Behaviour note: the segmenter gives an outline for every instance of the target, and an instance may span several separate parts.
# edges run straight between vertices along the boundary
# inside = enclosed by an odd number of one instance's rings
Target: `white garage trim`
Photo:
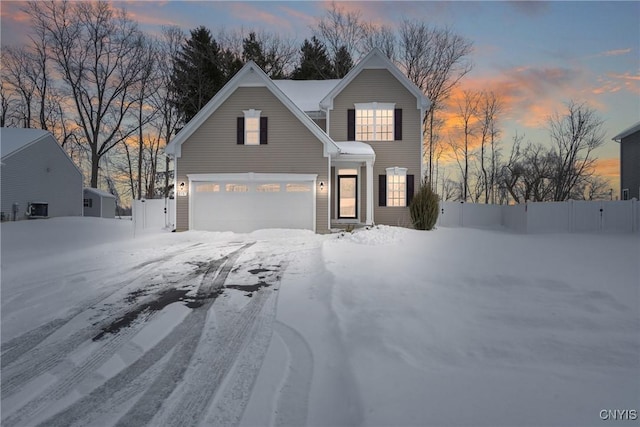
[[[226,181],[230,180],[235,181],[247,181],[251,182],[260,181],[275,181],[279,182],[292,181],[317,181],[317,174],[296,174],[264,173],[256,173],[250,172],[248,173],[232,173],[210,174],[188,174],[187,176],[190,181]]]
[[[260,218],[251,215],[267,214],[264,218],[265,227],[289,228],[287,221],[280,223],[279,218],[284,218],[285,212],[298,211],[300,216],[289,216],[289,220],[295,218],[297,222],[292,220],[290,228],[306,228],[316,232],[317,174],[285,174],[251,173],[199,174],[186,174],[189,181],[189,229],[215,229],[222,232],[225,227],[217,227],[228,221],[230,231],[248,232],[255,226],[261,229]],[[287,184],[304,183],[306,188],[304,200],[301,192],[298,197],[285,189]],[[276,192],[258,190],[266,184],[282,184]],[[235,209],[239,214],[230,216],[228,211],[207,208],[225,206],[225,202],[230,210]],[[227,187],[238,185],[245,190],[235,196],[230,195],[238,191],[229,191]],[[252,204],[264,205],[266,210],[256,210]],[[212,187],[202,187],[202,183],[214,183]],[[218,214],[217,218],[207,217],[205,212],[211,212],[212,217]],[[275,203],[271,203],[271,197],[267,194],[272,194]],[[209,188],[209,191],[197,192],[204,188]],[[233,225],[248,225],[245,230],[243,226],[237,227]],[[283,206],[280,212],[276,206]],[[247,217],[242,219],[243,214]]]

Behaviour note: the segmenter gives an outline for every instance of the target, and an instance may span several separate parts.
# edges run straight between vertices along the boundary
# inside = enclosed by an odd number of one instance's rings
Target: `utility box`
[[[48,218],[48,202],[32,202],[28,204],[27,215],[29,219],[35,219]]]

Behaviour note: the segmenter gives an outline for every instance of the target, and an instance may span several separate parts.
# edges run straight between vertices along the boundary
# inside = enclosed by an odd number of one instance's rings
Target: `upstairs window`
[[[267,117],[261,117],[261,111],[259,110],[250,109],[243,111],[244,116],[237,119],[237,144],[242,145],[262,145],[267,144]]]
[[[402,139],[402,109],[396,109],[394,103],[383,103],[374,102],[370,103],[359,103],[355,104],[355,109],[348,110],[347,125],[348,140],[367,141],[390,141]]]

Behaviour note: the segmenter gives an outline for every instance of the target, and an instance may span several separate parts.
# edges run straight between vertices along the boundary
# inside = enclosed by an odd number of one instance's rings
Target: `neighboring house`
[[[621,200],[628,200],[632,198],[640,199],[640,122],[638,122],[614,137],[613,140],[620,143],[620,168],[621,190]]]
[[[107,218],[115,218],[116,206],[116,197],[110,193],[94,188],[86,187],[83,191],[83,196],[84,216],[100,217]]]
[[[332,228],[366,224],[382,224],[407,226],[411,224],[407,206],[420,184],[422,174],[422,119],[430,102],[381,51],[376,49],[371,52],[341,80],[311,81],[272,80],[253,62],[247,63],[175,137],[165,151],[175,159],[176,230],[186,229],[246,232],[261,228],[300,228],[326,234]]]
[[[40,217],[82,216],[82,199],[83,177],[81,172],[67,155],[50,132],[36,129],[0,128],[1,176],[1,212],[4,220],[17,220]]]

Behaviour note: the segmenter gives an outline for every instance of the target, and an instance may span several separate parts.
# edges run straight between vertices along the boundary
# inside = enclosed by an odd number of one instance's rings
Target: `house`
[[[30,218],[69,216],[82,216],[82,198],[83,174],[68,156],[50,132],[37,129],[0,128],[1,176],[1,215],[4,220],[18,220]]]
[[[621,199],[624,200],[635,198],[640,200],[640,122],[638,122],[614,137],[613,140],[620,143],[620,167],[621,189]]]
[[[422,119],[430,102],[380,50],[374,49],[342,79],[321,81],[272,80],[253,62],[247,63],[176,136],[165,150],[175,161],[176,214],[177,230],[205,230],[246,232],[261,228],[300,228],[322,233],[348,225],[379,224],[411,226],[408,205],[422,177]]]
[[[116,197],[110,193],[94,188],[86,187],[83,191],[83,212],[84,216],[100,217],[105,218],[115,218],[116,206]]]

